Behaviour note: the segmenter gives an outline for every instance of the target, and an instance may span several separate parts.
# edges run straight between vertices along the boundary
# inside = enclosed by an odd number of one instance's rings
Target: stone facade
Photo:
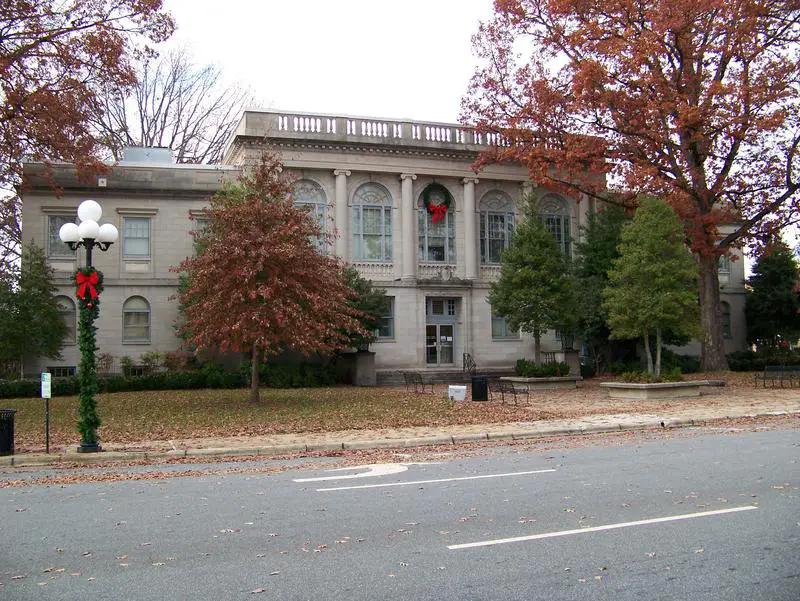
[[[245,111],[220,166],[177,165],[163,162],[163,153],[122,162],[88,184],[76,181],[72,168],[56,165],[53,174],[64,194],[57,198],[49,187],[42,164],[24,166],[29,183],[23,202],[24,237],[44,247],[58,276],[57,283],[68,315],[75,292],[68,279],[77,264],[84,264],[83,252],[69,253],[47,233],[63,219],[74,217],[78,203],[92,197],[103,205],[103,222],[115,223],[121,239],[106,252],[94,251],[94,265],[106,275],[98,326],[98,352],[135,359],[146,351],[174,351],[179,343],[172,326],[177,316],[177,275],[169,270],[192,251],[191,231],[210,197],[225,181],[235,180],[241,167],[256,160],[265,144],[280,154],[285,166],[297,178],[295,200],[308,205],[327,230],[337,234],[334,245],[324,250],[345,258],[391,297],[379,339],[373,345],[377,369],[424,368],[435,370],[461,369],[463,353],[470,353],[480,368],[511,366],[518,358],[532,355],[531,339],[506,330],[502,320],[493,319],[487,298],[490,284],[499,274],[497,258],[520,211],[518,201],[525,192],[541,198],[551,230],[559,236],[565,253],[579,236],[594,203],[558,196],[529,182],[525,169],[518,165],[490,165],[476,175],[471,167],[481,150],[503,143],[503,139],[482,137],[458,125],[277,112]],[[744,346],[743,261],[734,261],[722,293],[731,310],[731,349]],[[442,221],[435,223],[421,200],[426,192],[443,187],[453,199]],[[78,365],[78,353],[74,343],[66,345],[61,362],[43,359],[33,369]],[[544,350],[560,351],[561,343],[552,336],[544,339]]]

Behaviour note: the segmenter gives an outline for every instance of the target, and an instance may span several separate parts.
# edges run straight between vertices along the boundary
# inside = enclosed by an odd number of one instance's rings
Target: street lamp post
[[[103,212],[101,206],[95,200],[85,200],[78,207],[78,217],[81,224],[68,223],[60,227],[59,236],[73,251],[82,246],[86,252],[86,267],[77,269],[75,275],[76,293],[79,303],[78,343],[81,356],[78,375],[80,394],[78,429],[81,435],[81,442],[77,452],[97,452],[102,450],[98,442],[97,429],[100,424],[96,409],[95,395],[98,391],[95,366],[96,330],[94,323],[99,314],[99,295],[103,287],[103,274],[92,267],[92,252],[95,246],[105,252],[118,238],[118,229],[112,224],[98,225]]]

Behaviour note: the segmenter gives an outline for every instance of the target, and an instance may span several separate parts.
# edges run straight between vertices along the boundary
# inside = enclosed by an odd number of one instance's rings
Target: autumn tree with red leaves
[[[0,266],[3,275],[15,267],[21,247],[20,202],[14,191],[21,182],[22,158],[38,161],[65,161],[76,165],[81,176],[103,169],[95,154],[95,141],[90,130],[90,120],[100,92],[112,82],[120,86],[130,86],[136,81],[133,61],[147,48],[134,46],[138,41],[161,42],[172,34],[174,26],[171,16],[162,10],[162,0],[4,0],[0,12],[0,182]]]
[[[475,74],[463,103],[462,119],[482,131],[500,133],[505,143],[483,156],[475,167],[494,161],[522,161],[534,182],[583,198],[609,199],[606,182],[615,190],[614,201],[634,205],[636,197],[644,193],[666,199],[676,211],[698,265],[702,327],[702,367],[706,370],[727,369],[721,319],[717,259],[732,247],[757,246],[798,218],[800,180],[800,1],[789,0],[496,0],[493,20],[482,24],[474,39],[475,50],[484,63]]]
[[[322,254],[317,250],[317,241],[326,239],[326,235],[310,213],[293,205],[290,180],[282,171],[282,166],[275,156],[266,152],[251,173],[243,175],[237,185],[229,185],[214,196],[205,216],[208,220],[197,254],[184,260],[174,271],[186,273],[186,280],[179,293],[183,315],[179,329],[186,342],[197,350],[210,349],[222,351],[251,352],[251,401],[259,400],[259,367],[262,361],[285,351],[299,351],[303,353],[330,353],[348,346],[352,334],[368,335],[358,321],[360,313],[349,305],[356,293],[346,283],[343,264],[335,257]]]

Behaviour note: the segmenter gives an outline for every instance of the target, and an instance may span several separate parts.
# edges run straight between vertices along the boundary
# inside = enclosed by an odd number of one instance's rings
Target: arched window
[[[57,296],[55,299],[59,309],[59,311],[66,328],[66,332],[64,340],[65,344],[72,344],[76,343],[76,307],[74,301],[70,298],[66,296]]]
[[[721,313],[721,317],[723,336],[726,338],[732,338],[731,315],[731,310],[729,302],[722,301],[720,304]]]
[[[546,226],[555,238],[564,256],[569,257],[571,252],[571,223],[567,203],[560,195],[550,193],[542,197],[539,202],[539,211]]]
[[[480,259],[482,264],[499,264],[502,251],[510,245],[515,223],[515,204],[507,194],[498,190],[493,190],[486,193],[480,201]]]
[[[428,185],[419,198],[418,203],[419,247],[419,258],[421,262],[456,263],[455,242],[455,204],[449,191],[442,185],[436,183]],[[439,213],[432,213],[428,207],[445,205],[450,198],[450,206]]]
[[[125,301],[123,305],[123,342],[150,342],[150,306],[147,300],[139,296],[132,296]]]
[[[356,191],[353,198],[352,215],[352,256],[353,260],[376,261],[392,261],[392,197],[388,190],[382,185],[375,183],[367,183],[360,186]]]
[[[319,184],[313,181],[303,179],[294,183],[292,187],[292,196],[294,201],[294,205],[299,208],[306,208],[316,220],[323,232],[326,230],[327,213],[326,198],[324,191]],[[325,251],[325,245],[324,238],[320,238],[316,240],[317,248],[321,251]]]

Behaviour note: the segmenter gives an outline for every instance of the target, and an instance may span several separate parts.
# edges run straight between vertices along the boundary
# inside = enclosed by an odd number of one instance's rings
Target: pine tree
[[[534,341],[534,363],[541,365],[541,336],[550,329],[572,330],[574,326],[575,306],[575,296],[567,262],[561,252],[557,242],[540,217],[536,203],[528,200],[523,221],[516,229],[511,245],[501,255],[501,272],[499,281],[492,283],[489,298],[493,313],[506,319],[511,329],[520,329],[533,335]]]
[[[598,370],[604,358],[610,354],[610,331],[607,312],[603,306],[603,292],[609,282],[608,271],[612,268],[614,259],[619,257],[618,246],[626,217],[623,209],[616,205],[608,205],[597,213],[591,213],[582,240],[576,243],[576,258],[574,266],[575,288],[579,292],[577,300],[579,331],[585,343],[592,349]]]
[[[746,297],[745,312],[747,322],[748,342],[774,348],[778,347],[781,341],[796,341],[800,332],[800,299],[797,292],[798,274],[798,264],[791,249],[784,242],[776,241],[761,254],[753,267],[753,274],[748,280],[751,290]]]
[[[672,208],[664,202],[653,198],[645,198],[637,210],[633,220],[622,232],[618,258],[613,261],[613,267],[609,272],[609,285],[604,292],[604,307],[607,312],[613,339],[625,339],[642,337],[646,353],[648,374],[660,377],[662,339],[665,330],[677,335],[692,335],[699,332],[699,309],[697,291],[698,268],[684,241],[684,233]],[[654,361],[650,346],[650,337],[655,334],[656,356]]]
[[[55,297],[56,288],[52,283],[53,273],[47,262],[44,251],[31,242],[23,249],[19,280],[16,285],[6,280],[0,287],[0,331],[2,335],[2,347],[0,354],[4,360],[16,360],[20,362],[20,371],[24,374],[24,362],[26,358],[37,357],[60,358],[60,353],[67,330]]]

